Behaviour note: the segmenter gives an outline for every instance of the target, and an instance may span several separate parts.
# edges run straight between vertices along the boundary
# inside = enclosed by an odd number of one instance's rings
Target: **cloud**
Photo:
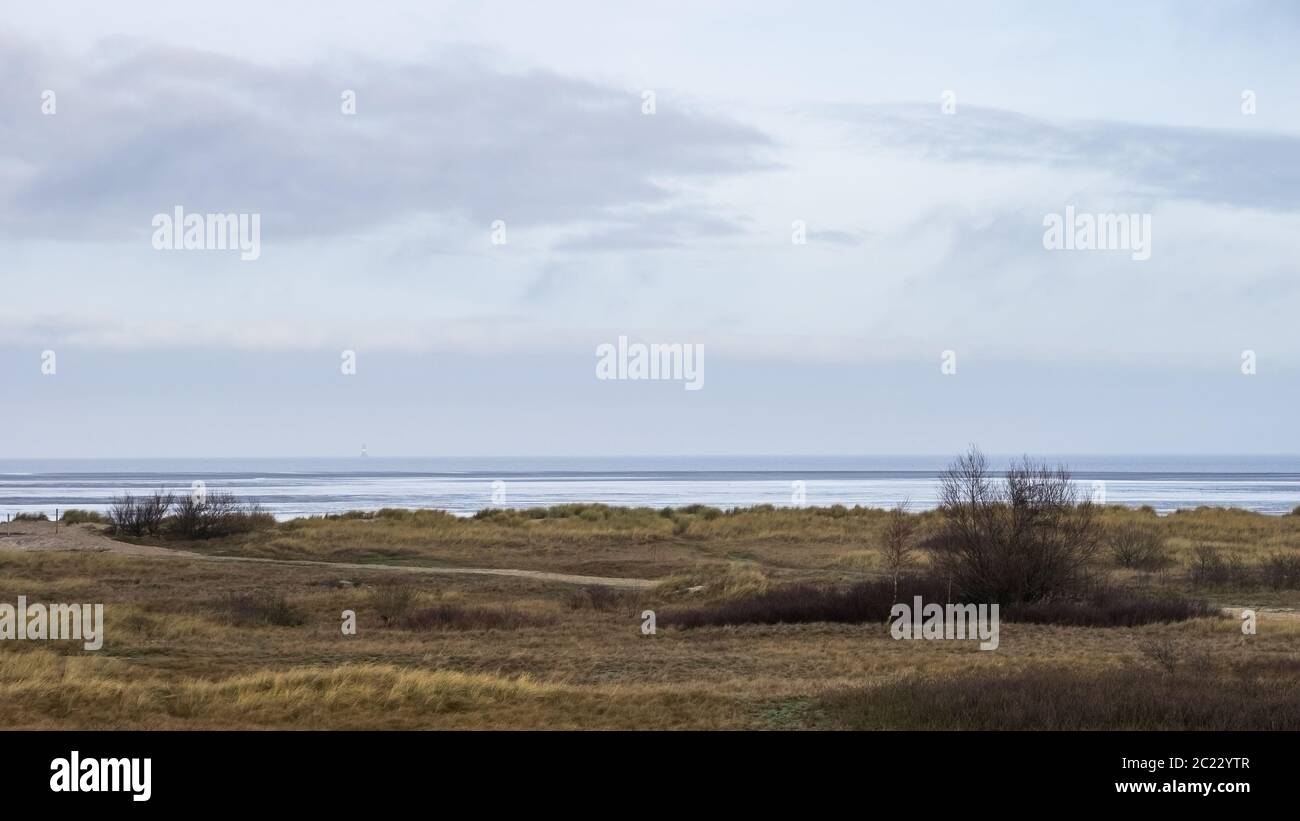
[[[1108,173],[1141,194],[1220,205],[1282,211],[1300,211],[1300,135],[1164,126],[1122,122],[1057,122],[1005,110],[962,105],[955,114],[943,115],[937,105],[882,104],[878,105],[838,105],[821,108],[822,112],[853,127],[865,141],[937,161],[1002,166],[1037,166],[1091,170]]]
[[[646,250],[681,247],[702,239],[716,241],[744,234],[747,228],[745,219],[711,212],[707,210],[691,206],[673,206],[669,208],[639,208],[621,213],[572,237],[560,240],[555,246],[556,250],[572,252]]]
[[[440,49],[418,64],[349,58],[302,66],[266,65],[226,56],[121,39],[105,41],[91,54],[71,58],[44,53],[32,42],[0,37],[0,66],[9,80],[0,95],[0,223],[15,236],[108,240],[148,235],[150,216],[181,204],[190,212],[260,212],[266,237],[321,238],[356,233],[427,215],[486,226],[498,218],[514,226],[551,226],[621,217],[628,208],[664,205],[678,196],[677,184],[739,174],[765,167],[770,140],[756,128],[692,110],[661,94],[654,116],[642,115],[640,92],[601,85],[542,70],[520,72],[498,69],[483,52],[460,48]],[[680,217],[676,235],[717,230],[727,219],[701,211],[694,230]],[[46,87],[57,92],[57,115],[42,116],[39,95]],[[356,115],[340,113],[343,90],[356,93]]]
[[[807,238],[810,243],[824,243],[837,246],[850,247],[860,246],[869,240],[873,236],[871,232],[860,230],[848,230],[828,229],[814,230],[810,229],[807,234]]]

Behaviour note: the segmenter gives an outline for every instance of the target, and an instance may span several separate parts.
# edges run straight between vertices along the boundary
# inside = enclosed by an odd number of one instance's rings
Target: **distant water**
[[[279,518],[391,507],[444,509],[463,516],[493,505],[494,482],[500,481],[497,506],[527,507],[579,502],[658,507],[700,503],[724,508],[757,504],[792,505],[795,482],[803,482],[807,504],[887,507],[907,498],[914,510],[934,507],[939,476],[951,457],[821,457],[741,457],[463,458],[403,458],[289,459],[261,458],[62,460],[0,460],[0,515],[73,508],[105,510],[113,497],[125,491],[140,493],[163,487],[186,493],[194,481],[256,500]],[[1088,493],[1101,481],[1107,504],[1148,505],[1163,513],[1202,505],[1238,507],[1270,514],[1288,513],[1300,503],[1300,456],[1059,456],[1046,459],[1066,464]],[[1009,459],[990,456],[993,466],[1003,467]]]

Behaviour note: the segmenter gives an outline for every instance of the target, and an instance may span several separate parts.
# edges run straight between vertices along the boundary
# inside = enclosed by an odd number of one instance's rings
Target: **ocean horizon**
[[[232,457],[198,458],[0,459],[0,516],[78,508],[103,512],[120,493],[146,493],[159,488],[185,492],[196,482],[257,502],[279,519],[396,507],[440,509],[463,516],[491,507],[524,508],[574,503],[598,503],[620,506],[677,507],[698,503],[723,508],[770,504],[783,507],[840,505],[885,508],[906,501],[914,511],[935,507],[940,478],[952,456],[772,456],[472,457],[373,457],[320,458]],[[1110,504],[1151,507],[1161,514],[1202,506],[1234,507],[1272,515],[1288,514],[1300,504],[1300,455],[1050,455],[1031,458],[1067,467],[1084,492]],[[989,463],[999,471],[1017,456],[992,455]]]

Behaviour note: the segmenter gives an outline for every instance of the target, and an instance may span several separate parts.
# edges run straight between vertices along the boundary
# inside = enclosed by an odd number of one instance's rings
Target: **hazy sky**
[[[372,455],[951,453],[974,441],[992,452],[1300,452],[1300,278],[1300,11],[1285,3],[729,3],[322,2],[80,3],[6,3],[0,18],[0,456],[349,455],[366,443]],[[618,338],[705,346],[704,390],[685,391],[681,382],[598,381],[595,348]],[[259,214],[260,258],[219,250],[155,250],[152,219],[180,204],[186,212]],[[1138,261],[1126,250],[1045,250],[1044,217],[1078,213],[1150,215],[1150,259]],[[356,375],[341,373],[342,351],[356,352]],[[1243,351],[1254,351],[1256,374],[1242,373]],[[355,114],[342,113],[343,91],[355,92]],[[956,374],[941,372],[944,351],[955,353]],[[56,353],[55,374],[42,373],[44,351]]]

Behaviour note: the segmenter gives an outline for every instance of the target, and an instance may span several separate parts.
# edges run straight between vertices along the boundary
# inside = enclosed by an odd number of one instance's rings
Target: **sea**
[[[572,503],[592,503],[659,508],[699,504],[728,508],[765,504],[780,506],[863,506],[885,508],[905,501],[913,511],[934,508],[941,475],[951,456],[836,456],[773,456],[390,458],[375,457],[307,458],[0,459],[0,519],[25,512],[53,514],[73,507],[103,512],[117,495],[147,493],[160,488],[187,494],[196,482],[257,502],[279,519],[372,510],[386,507],[439,509],[465,516],[490,507],[524,508]],[[1109,504],[1152,507],[1161,514],[1201,506],[1235,507],[1272,515],[1287,514],[1300,505],[1300,456],[1129,456],[1065,455],[1033,458],[1066,466],[1084,495]],[[1011,457],[990,456],[993,467],[1009,464]]]

